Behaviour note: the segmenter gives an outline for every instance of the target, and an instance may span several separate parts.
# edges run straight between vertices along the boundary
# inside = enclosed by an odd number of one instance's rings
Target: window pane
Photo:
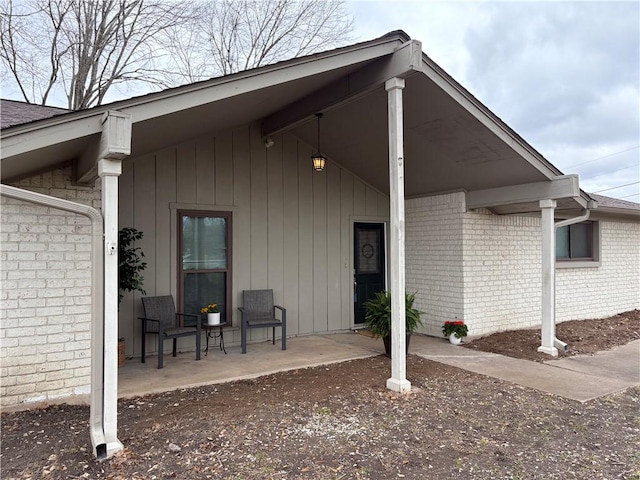
[[[218,217],[192,217],[184,215],[183,218],[183,270],[206,269],[225,269],[227,266],[227,222],[226,218]]]
[[[184,313],[200,313],[200,309],[212,303],[217,303],[221,316],[221,322],[226,322],[226,272],[213,272],[209,273],[184,273]]]
[[[378,230],[358,230],[358,256],[357,260],[358,264],[357,269],[360,274],[370,273],[380,273],[381,264],[379,252],[379,234]]]
[[[591,258],[591,231],[592,223],[579,223],[570,226],[571,258]]]
[[[569,259],[569,227],[565,226],[557,229],[556,234],[556,259]]]

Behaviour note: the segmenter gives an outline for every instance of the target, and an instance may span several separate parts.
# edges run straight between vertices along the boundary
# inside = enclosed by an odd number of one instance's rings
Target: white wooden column
[[[386,82],[385,87],[388,92],[389,157],[390,205],[390,257],[389,261],[391,302],[391,352],[392,376],[387,381],[386,385],[388,389],[399,392],[405,392],[411,390],[411,384],[406,378],[406,344],[405,303],[405,238],[404,189],[403,128],[403,109],[402,90],[406,84],[403,78],[392,78]]]
[[[104,370],[104,381],[103,414],[105,439],[108,457],[123,448],[122,444],[117,438],[117,421],[118,369],[117,347],[118,329],[118,178],[122,171],[121,160],[100,159],[98,163],[98,174],[101,179],[102,197],[102,210],[104,221],[104,342],[103,348]]]
[[[555,339],[555,255],[556,245],[554,215],[556,204],[556,200],[541,200],[539,204],[541,209],[542,245],[542,314],[541,345],[537,351],[554,356],[558,356],[558,351],[554,344]]]

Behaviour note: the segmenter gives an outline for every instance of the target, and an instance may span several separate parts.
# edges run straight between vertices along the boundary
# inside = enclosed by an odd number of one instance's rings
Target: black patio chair
[[[163,369],[163,348],[164,340],[169,339],[173,339],[173,357],[176,357],[177,349],[177,337],[195,336],[196,344],[196,360],[200,360],[201,330],[201,315],[195,314],[177,313],[173,299],[171,295],[166,296],[148,297],[142,297],[142,301],[145,317],[138,317],[142,322],[142,337],[141,362],[145,364],[146,348],[146,334],[153,334],[157,335],[158,365],[158,369]],[[192,317],[195,323],[195,326],[184,326],[184,321],[185,317]]]
[[[275,345],[275,327],[281,327],[282,343],[282,350],[286,350],[286,309],[273,303],[273,290],[243,290],[243,307],[238,308],[241,314],[241,342],[242,354],[246,353],[247,343],[247,330],[253,328],[263,328],[272,327],[273,341]],[[276,318],[276,309],[280,310],[281,314],[281,319]]]

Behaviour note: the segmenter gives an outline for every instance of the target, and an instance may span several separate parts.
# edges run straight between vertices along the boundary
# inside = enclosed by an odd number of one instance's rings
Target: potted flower
[[[468,328],[465,324],[463,320],[456,320],[452,321],[446,321],[442,327],[442,331],[444,336],[449,338],[450,343],[457,345],[461,343],[461,338],[468,336]]]
[[[365,324],[368,330],[373,334],[374,338],[382,337],[384,342],[386,355],[391,357],[391,296],[390,292],[384,291],[378,293],[364,304],[365,312]],[[416,293],[407,293],[405,307],[406,348],[408,353],[410,335],[422,324],[420,317],[421,312],[413,307]]]
[[[207,325],[220,325],[220,315],[217,303],[213,303],[206,306],[201,309],[201,313],[207,313]]]

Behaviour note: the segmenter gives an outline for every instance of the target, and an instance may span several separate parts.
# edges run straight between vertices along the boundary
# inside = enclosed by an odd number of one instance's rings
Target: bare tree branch
[[[3,65],[2,83],[18,90],[27,102],[46,104],[51,98],[65,96],[68,109],[82,109],[103,103],[114,86],[146,85],[146,89],[178,85],[260,66],[296,56],[309,54],[346,43],[352,30],[352,22],[342,0],[184,0],[177,2],[166,0],[0,0],[0,61]]]

